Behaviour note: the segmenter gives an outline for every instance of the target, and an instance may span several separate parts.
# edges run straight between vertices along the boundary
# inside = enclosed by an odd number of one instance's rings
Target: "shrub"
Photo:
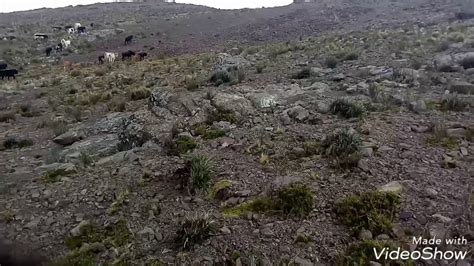
[[[326,156],[332,158],[337,166],[345,168],[350,167],[356,166],[360,159],[360,155],[359,150],[362,142],[358,134],[350,132],[348,129],[344,129],[333,133],[329,135],[322,141],[321,145]]]
[[[210,183],[214,176],[213,164],[211,160],[205,156],[201,155],[195,155],[190,158],[187,168],[189,168],[192,187],[195,189],[206,190],[210,187]]]
[[[170,154],[175,155],[179,155],[184,154],[195,149],[198,145],[192,137],[184,135],[181,135],[176,138],[170,145],[169,150]]]
[[[330,56],[326,58],[324,63],[326,66],[327,67],[333,69],[337,67],[338,62],[337,58],[333,57],[334,56]]]
[[[196,75],[190,76],[189,75],[185,77],[185,83],[186,89],[191,91],[199,89],[200,85],[200,82]]]
[[[231,81],[231,77],[229,72],[225,70],[217,70],[217,71],[213,73],[210,79],[210,83],[211,82],[216,86],[227,83]]]
[[[117,112],[125,112],[126,110],[126,101],[123,99],[114,99],[108,104],[108,108],[110,111]]]
[[[346,99],[337,99],[331,103],[330,108],[331,113],[346,118],[362,117],[365,115],[366,111],[363,105],[356,104],[351,102]]]
[[[464,42],[464,37],[462,33],[455,32],[448,34],[448,39],[449,41],[457,43]]]
[[[85,151],[81,151],[79,157],[80,160],[83,166],[88,166],[94,163],[94,161],[93,157],[86,152]]]
[[[225,121],[230,123],[235,124],[239,121],[238,120],[233,112],[229,110],[226,110],[218,108],[213,112],[212,112],[208,120],[210,121],[208,122],[216,122]]]
[[[214,139],[225,136],[225,131],[220,129],[215,129],[206,125],[207,124],[199,124],[194,127],[195,134],[199,136],[202,136],[204,139],[209,140]]]
[[[312,211],[313,207],[313,194],[308,186],[301,184],[294,184],[279,191],[278,198],[278,206],[280,210],[284,213],[288,215],[294,215],[298,217],[303,217],[308,215]]]
[[[400,205],[400,196],[394,193],[372,192],[368,192],[358,196],[352,196],[347,198],[336,204],[335,211],[338,217],[343,224],[351,228],[354,234],[358,233],[363,229],[370,230],[374,235],[385,234],[391,234],[392,224],[399,211]]]
[[[55,136],[58,136],[67,132],[68,128],[67,129],[67,124],[65,121],[61,120],[56,120],[48,123],[48,126],[52,129]]]
[[[82,108],[80,107],[67,107],[65,110],[66,114],[67,114],[71,117],[76,121],[78,122],[82,121]]]
[[[180,248],[187,250],[191,249],[195,245],[200,244],[212,236],[216,230],[213,220],[212,222],[207,215],[194,215],[196,216],[186,218],[181,222],[180,227],[177,232],[176,241]]]
[[[239,205],[232,208],[227,208],[223,210],[224,217],[231,218],[237,218],[243,215],[250,213],[275,213],[278,207],[276,204],[274,199],[269,197],[261,197],[256,199],[245,202]]]
[[[34,145],[34,144],[33,140],[29,139],[17,139],[12,137],[7,139],[3,142],[3,147],[6,149],[23,148],[28,147]]]
[[[457,93],[453,93],[451,94],[445,95],[442,100],[441,105],[442,110],[448,111],[446,110],[455,111],[462,111],[467,105],[468,104],[461,99],[460,98]]]
[[[74,70],[70,72],[70,75],[73,77],[78,77],[82,75],[82,72],[79,70]]]
[[[307,67],[307,68],[302,69],[296,73],[291,77],[294,79],[306,79],[311,77],[311,68]]]
[[[150,90],[149,90],[145,88],[137,88],[133,90],[132,90],[130,94],[130,99],[134,101],[135,101],[148,98],[151,94]]]
[[[26,117],[32,117],[39,116],[41,115],[39,111],[34,109],[31,103],[24,103],[20,105],[21,116]]]
[[[441,42],[440,42],[438,47],[438,51],[442,52],[446,51],[450,48],[450,44],[451,44],[449,41],[445,40]]]
[[[127,222],[123,220],[120,220],[116,223],[108,226],[104,228],[97,226],[93,224],[85,225],[80,228],[80,235],[68,237],[65,241],[68,248],[72,250],[78,249],[83,246],[84,243],[102,243],[108,247],[119,247],[123,246],[128,243],[130,238],[131,238],[131,234],[127,226]]]
[[[433,128],[433,134],[426,139],[426,142],[431,145],[439,145],[449,149],[456,149],[458,146],[458,141],[455,137],[449,136],[447,135],[446,128],[447,127],[442,124],[436,124]]]
[[[266,67],[266,64],[262,63],[258,63],[256,66],[256,72],[259,74],[263,73],[263,71]]]

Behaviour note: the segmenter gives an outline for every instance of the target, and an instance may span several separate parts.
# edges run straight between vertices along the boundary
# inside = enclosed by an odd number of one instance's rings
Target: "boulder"
[[[304,107],[297,105],[299,106],[295,106],[284,111],[284,113],[287,113],[290,118],[298,122],[303,122],[307,120],[309,118],[310,114],[308,110],[307,111]]]
[[[217,109],[222,110],[235,112],[241,114],[246,114],[250,113],[253,109],[252,105],[250,101],[244,97],[236,94],[224,93],[218,93],[212,98],[212,103]]]
[[[236,69],[245,69],[251,66],[251,63],[242,56],[238,55],[232,55],[225,53],[219,53],[217,62],[214,68],[215,71],[220,70],[231,71],[229,70]]]
[[[97,165],[103,165],[111,163],[131,162],[136,161],[140,158],[132,151],[122,151],[124,152],[120,152],[111,156],[100,159],[96,164]]]
[[[474,94],[474,84],[471,83],[466,81],[461,81],[455,80],[449,82],[448,87],[449,92],[455,92],[461,94]]]
[[[117,134],[108,134],[106,135],[92,136],[85,140],[78,142],[76,142],[70,146],[69,146],[60,153],[60,158],[65,160],[66,162],[77,163],[80,161],[80,156],[81,152],[83,152],[94,158],[100,158],[108,156],[115,154],[118,150],[119,140]]]
[[[380,192],[387,192],[400,193],[403,189],[403,187],[400,182],[396,181],[393,181],[385,185],[380,187],[378,190]]]
[[[78,141],[84,138],[82,134],[75,131],[69,131],[56,137],[52,140],[56,143],[65,146],[71,145],[77,141]]]
[[[160,112],[160,110],[155,110],[155,108],[162,108],[168,110],[171,114],[175,115],[186,116],[191,116],[195,114],[199,110],[199,106],[195,102],[193,99],[192,93],[188,91],[183,89],[179,89],[164,87],[159,87],[154,89],[151,93],[149,105],[153,112]]]

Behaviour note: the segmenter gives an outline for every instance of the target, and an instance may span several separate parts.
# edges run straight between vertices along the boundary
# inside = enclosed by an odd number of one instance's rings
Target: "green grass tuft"
[[[196,216],[186,218],[181,224],[177,232],[176,241],[180,248],[185,250],[189,250],[195,245],[200,244],[211,237],[215,233],[216,229],[213,221],[209,219],[208,215],[194,215]]]
[[[358,196],[352,196],[347,198],[336,204],[335,211],[338,217],[342,223],[351,228],[354,234],[357,234],[360,230],[365,229],[370,230],[374,235],[385,234],[391,234],[392,223],[398,214],[401,202],[399,195],[393,193],[369,192]]]
[[[361,157],[359,152],[362,141],[359,135],[351,132],[347,129],[343,129],[335,132],[329,135],[322,141],[321,145],[325,155],[330,158],[332,158],[337,166],[344,168],[349,168],[357,165]]]
[[[331,113],[345,118],[349,118],[362,117],[366,114],[366,110],[363,105],[358,104],[354,103],[351,102],[346,99],[337,99],[331,103],[330,108]]]

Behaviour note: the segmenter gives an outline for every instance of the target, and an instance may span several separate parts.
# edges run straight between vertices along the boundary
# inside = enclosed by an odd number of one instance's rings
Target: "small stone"
[[[414,217],[414,214],[412,212],[408,211],[403,211],[402,213],[401,211],[400,218],[400,219],[404,221],[408,221]]]
[[[139,237],[140,236],[151,240],[152,239],[155,237],[155,233],[153,229],[149,227],[145,227],[144,229],[138,232]]]
[[[399,193],[403,190],[403,186],[397,181],[393,181],[383,186],[378,189],[379,192],[388,192]]]
[[[373,237],[372,232],[370,230],[362,229],[359,233],[358,238],[363,241],[367,240],[371,240]]]
[[[223,227],[219,230],[224,234],[231,234],[231,230],[227,227]]]
[[[431,188],[426,188],[425,191],[426,196],[430,198],[434,198],[438,196],[438,192],[435,190]]]
[[[312,266],[315,264],[311,262],[312,261],[296,256],[293,260],[294,265],[305,266]]]
[[[377,262],[371,261],[369,262],[369,266],[382,266],[382,264]]]
[[[392,234],[398,238],[398,239],[402,239],[406,236],[405,235],[404,231],[400,224],[393,224],[392,227]]]
[[[364,159],[360,159],[362,160],[359,160],[358,165],[359,168],[365,172],[369,172],[370,170],[370,169],[368,165],[368,160]]]
[[[464,147],[460,147],[460,151],[463,157],[464,156],[468,156],[468,150]]]
[[[456,168],[457,164],[455,160],[452,157],[446,156],[443,161],[442,164],[443,167],[448,168]]]
[[[79,236],[81,233],[81,228],[90,224],[91,223],[87,220],[82,220],[77,226],[72,229],[71,230],[70,232],[72,236]]]
[[[452,219],[444,216],[438,213],[436,215],[435,213],[432,217],[437,219],[441,222],[445,223],[449,223],[453,220]]]
[[[268,227],[264,227],[264,228],[260,230],[260,233],[265,236],[267,237],[271,237],[274,236],[274,232],[269,228]]]
[[[429,127],[425,126],[413,126],[412,125],[411,130],[417,133],[424,133],[429,131],[430,129]]]
[[[381,234],[377,236],[376,239],[376,240],[385,241],[383,240],[388,240],[391,238],[386,234]]]
[[[378,147],[378,152],[386,152],[394,150],[394,149],[388,146],[385,145],[381,146],[379,149]]]
[[[461,138],[465,136],[466,134],[466,129],[462,128],[451,128],[446,130],[446,133],[448,137]]]
[[[362,147],[361,150],[361,154],[365,157],[372,157],[373,153],[373,148],[369,147]]]

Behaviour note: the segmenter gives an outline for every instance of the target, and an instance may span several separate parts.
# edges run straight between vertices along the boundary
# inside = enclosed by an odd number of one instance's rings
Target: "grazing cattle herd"
[[[44,51],[46,57],[50,57],[54,51],[59,54],[65,49],[71,48],[72,43],[72,39],[74,39],[74,34],[80,35],[86,33],[87,28],[80,23],[75,23],[74,25],[60,26],[52,26],[53,31],[64,31],[71,36],[62,39],[59,43],[55,45],[46,47]],[[130,50],[121,53],[122,61],[130,60],[137,61],[143,61],[148,55],[147,53],[142,51],[137,52]],[[8,65],[0,60],[0,76],[1,80],[10,80],[10,78],[15,79],[18,73],[18,69],[7,69]],[[105,52],[98,57],[98,64],[113,63],[119,58],[119,53],[115,52]],[[35,33],[33,38],[39,42],[37,43],[49,42],[48,40],[53,39],[49,35],[42,33]],[[124,45],[128,45],[132,44],[134,37],[133,35],[128,35],[124,41]],[[71,68],[72,63],[68,61],[64,61],[63,64],[65,70]],[[94,27],[94,23],[90,23],[90,27]]]

